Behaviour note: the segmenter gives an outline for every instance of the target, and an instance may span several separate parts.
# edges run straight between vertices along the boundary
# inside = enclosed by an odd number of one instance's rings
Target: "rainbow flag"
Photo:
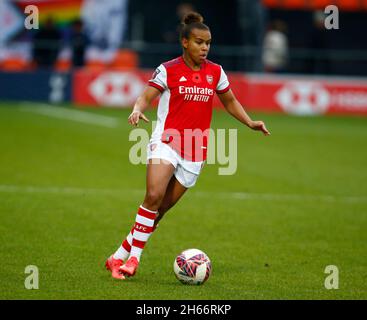
[[[28,5],[36,5],[39,10],[39,20],[41,24],[49,17],[51,16],[59,26],[67,25],[72,21],[80,17],[81,7],[84,1],[85,0],[17,0],[16,3],[22,12],[24,12],[24,8]]]

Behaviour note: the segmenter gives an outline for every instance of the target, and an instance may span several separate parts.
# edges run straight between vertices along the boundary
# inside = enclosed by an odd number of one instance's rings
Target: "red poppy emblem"
[[[199,73],[194,73],[192,77],[192,81],[195,83],[199,83],[203,81],[202,80],[201,77]]]

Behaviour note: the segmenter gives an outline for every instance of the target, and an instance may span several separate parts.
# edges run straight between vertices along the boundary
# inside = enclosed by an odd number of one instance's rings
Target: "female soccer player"
[[[132,125],[137,126],[140,120],[149,121],[143,113],[153,100],[161,94],[158,109],[157,124],[148,145],[148,153],[146,183],[146,194],[143,202],[140,206],[132,229],[117,251],[106,260],[106,268],[112,272],[112,277],[123,280],[127,276],[132,276],[136,273],[142,252],[147,241],[166,212],[177,203],[187,189],[191,187],[196,183],[206,157],[206,152],[208,136],[212,114],[212,104],[214,93],[218,95],[226,110],[234,117],[251,129],[261,131],[266,135],[270,134],[263,121],[253,121],[244,110],[231,91],[227,77],[221,66],[206,59],[208,54],[211,42],[211,34],[208,26],[203,23],[203,17],[197,13],[189,13],[183,19],[182,28],[180,37],[184,55],[162,64],[157,68],[142,95],[138,98],[127,121]],[[196,134],[191,134],[195,131],[201,133],[198,140]]]

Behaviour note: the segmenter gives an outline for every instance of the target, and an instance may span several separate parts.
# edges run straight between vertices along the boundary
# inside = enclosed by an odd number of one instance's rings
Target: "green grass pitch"
[[[334,116],[328,117],[296,117],[272,114],[251,114],[253,118],[265,120],[272,134],[269,138],[246,128],[223,111],[214,111],[213,128],[238,128],[238,167],[234,176],[218,176],[218,165],[206,165],[197,183],[167,215],[147,244],[137,275],[125,281],[113,280],[104,267],[105,259],[116,249],[132,226],[138,205],[143,201],[145,182],[145,165],[131,165],[128,156],[132,143],[128,139],[131,128],[127,123],[128,110],[102,109],[83,109],[83,112],[116,118],[117,127],[107,127],[85,122],[77,122],[31,111],[32,105],[2,102],[0,106],[0,260],[0,299],[367,299],[367,118]],[[213,271],[210,279],[202,286],[184,286],[174,278],[173,263],[176,254],[191,247],[202,249],[212,259]],[[25,290],[25,267],[34,264],[39,268],[39,290]],[[327,265],[336,265],[339,271],[339,290],[327,290],[324,286]],[[155,111],[146,114],[154,120]]]

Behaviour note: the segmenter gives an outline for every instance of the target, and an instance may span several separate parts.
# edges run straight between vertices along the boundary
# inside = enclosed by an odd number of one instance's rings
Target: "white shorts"
[[[194,186],[199,176],[204,163],[204,161],[194,162],[184,159],[175,151],[168,145],[159,141],[157,142],[150,142],[147,147],[147,160],[152,159],[163,159],[169,161],[175,168],[174,175],[176,178],[184,187],[189,188]]]

